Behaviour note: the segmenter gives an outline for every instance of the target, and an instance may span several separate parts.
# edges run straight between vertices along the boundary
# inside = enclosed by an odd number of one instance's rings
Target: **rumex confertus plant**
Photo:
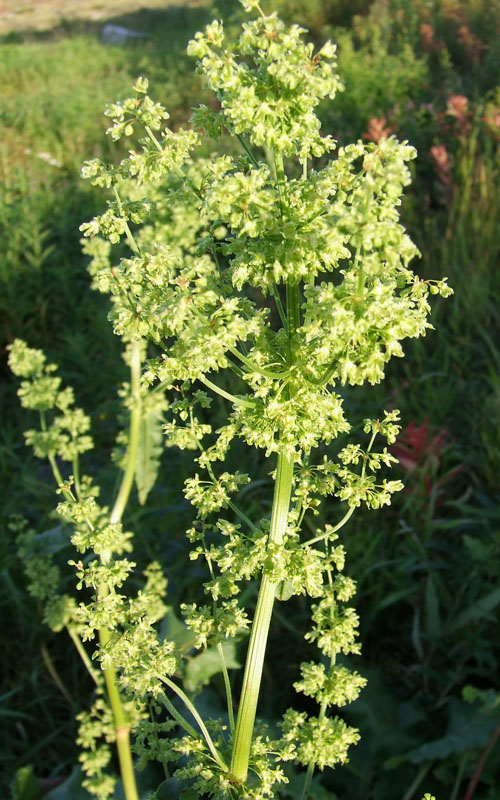
[[[366,681],[342,657],[358,653],[356,612],[347,604],[356,592],[354,582],[343,573],[345,553],[337,534],[360,504],[375,509],[387,504],[403,484],[379,476],[396,458],[378,440],[393,444],[399,430],[397,410],[363,422],[358,436],[344,414],[342,387],[380,382],[390,356],[403,356],[402,339],[423,335],[430,326],[428,293],[450,293],[445,281],[422,281],[408,266],[418,251],[400,224],[398,210],[415,150],[392,137],[338,148],[331,136],[322,136],[316,106],[342,89],[335,67],[335,47],[329,41],[316,53],[299,26],[286,27],[275,14],[266,15],[255,0],[242,0],[246,11],[254,15],[234,42],[226,42],[222,22],[213,22],[187,46],[218,102],[194,110],[190,129],[170,130],[166,108],[149,98],[147,80],[137,80],[133,97],[108,107],[111,138],[133,137],[128,157],[113,166],[96,159],[85,163],[82,176],[112,193],[106,212],[82,226],[95,287],[111,295],[113,328],[124,342],[132,378],[124,393],[130,419],[128,433],[121,435],[123,478],[113,507],[98,504],[98,489],[88,476],[80,474],[79,455],[90,448],[89,423],[42,354],[18,340],[11,348],[11,369],[24,379],[20,392],[23,405],[40,412],[41,428],[26,435],[37,456],[49,458],[62,499],[57,509],[81,558],[71,562],[87,599],[79,604],[56,591],[57,576],[41,581],[35,567],[30,574],[32,592],[45,602],[45,618],[55,629],[67,627],[98,686],[93,710],[81,716],[80,735],[87,790],[103,800],[114,792],[107,742],[116,740],[126,800],[137,798],[129,731],[139,767],[158,759],[183,797],[262,798],[287,795],[286,761],[305,768],[301,798],[311,797],[313,772],[345,762],[360,734],[331,710],[354,700]],[[158,426],[162,423],[167,445],[194,451],[197,472],[185,482],[185,495],[197,512],[188,535],[192,558],[207,562],[206,604],[189,603],[181,608],[196,649],[217,653],[227,695],[226,718],[205,721],[182,687],[183,653],[178,643],[159,637],[155,624],[165,612],[166,582],[157,563],[147,568],[145,588],[133,597],[120,589],[136,565],[125,556],[132,544],[121,523],[135,478],[142,503],[157,476]],[[267,641],[275,600],[285,601],[293,595],[312,597],[308,642],[319,650],[319,659],[303,662],[294,688],[318,703],[317,714],[287,709],[274,735],[256,719]],[[252,477],[221,468],[237,438],[269,460],[273,487],[271,516],[251,519],[238,503],[238,492]],[[225,656],[225,642],[249,636],[239,700],[234,697]],[[232,136],[240,154],[223,152],[195,158],[200,144]],[[322,497],[338,498],[338,517],[322,528],[313,525]],[[215,394],[227,402],[227,420],[215,430],[206,420]],[[249,580],[260,584],[255,609],[244,608],[241,591]],[[20,548],[26,558],[37,537],[21,529]],[[131,252],[112,265],[112,245],[121,242]],[[94,669],[81,642],[97,638]],[[72,475],[63,478],[59,460],[69,462]],[[146,361],[147,341],[156,354]]]

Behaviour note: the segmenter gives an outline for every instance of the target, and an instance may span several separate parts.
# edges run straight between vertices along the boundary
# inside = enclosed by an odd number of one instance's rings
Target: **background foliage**
[[[390,367],[388,381],[355,401],[368,416],[385,407],[399,406],[406,427],[394,449],[407,490],[386,511],[354,515],[344,536],[351,574],[357,579],[364,673],[370,682],[350,713],[363,734],[349,765],[329,777],[330,796],[383,800],[418,797],[420,788],[433,791],[440,800],[494,800],[500,795],[498,646],[500,517],[497,478],[500,466],[500,322],[499,318],[500,12],[496,0],[276,0],[273,4],[285,19],[305,25],[318,43],[330,37],[339,44],[339,72],[347,89],[322,111],[325,129],[344,144],[358,137],[375,140],[391,132],[415,145],[419,152],[412,189],[404,203],[404,222],[424,255],[418,268],[424,277],[448,276],[456,296],[432,311],[436,332],[406,346],[407,358]],[[150,9],[102,20],[75,18],[38,32],[28,11],[4,37],[0,51],[2,98],[0,149],[0,315],[1,349],[19,335],[60,363],[64,380],[75,386],[79,404],[90,411],[103,454],[114,445],[117,388],[126,377],[118,346],[106,320],[106,301],[91,292],[77,226],[98,211],[101,198],[79,180],[80,163],[88,157],[118,158],[124,154],[109,149],[102,112],[105,103],[126,96],[137,74],[148,74],[154,95],[168,106],[174,125],[186,120],[189,107],[200,100],[199,83],[185,54],[185,42],[212,17],[236,15],[234,2],[220,2],[216,9],[202,2]],[[12,513],[23,513],[41,533],[52,527],[53,491],[45,466],[32,462],[22,438],[25,420],[2,360],[0,467],[3,492],[1,553],[2,569],[0,651],[4,654],[0,720],[6,785],[21,766],[31,764],[37,780],[24,777],[25,800],[70,774],[75,761],[74,714],[86,705],[91,686],[66,641],[43,628],[35,605],[28,596],[8,522]],[[192,601],[198,576],[196,566],[187,562],[184,535],[192,514],[180,491],[190,465],[172,449],[164,454],[161,478],[146,509],[136,504],[129,517],[144,564],[155,557],[167,564],[173,601]],[[284,616],[279,609],[272,634],[263,716],[287,707],[286,686],[292,684],[305,647],[296,633],[304,609],[297,598]],[[99,38],[104,22],[148,33],[147,37],[117,45],[103,44]],[[265,472],[248,488],[247,505],[263,503],[268,477]],[[284,681],[272,664],[285,665],[291,681]],[[204,692],[203,703],[218,703],[217,693]]]

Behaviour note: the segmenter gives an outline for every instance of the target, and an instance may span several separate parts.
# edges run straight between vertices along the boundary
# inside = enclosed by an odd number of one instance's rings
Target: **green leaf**
[[[21,768],[17,771],[11,784],[10,789],[12,800],[34,800],[38,797],[40,792],[38,782],[34,774],[32,765],[28,765]]]
[[[420,613],[418,609],[415,609],[412,626],[411,638],[416,652],[419,659],[423,661],[424,653],[421,639],[420,622]]]
[[[287,601],[294,594],[293,587],[293,582],[288,579],[280,582],[276,590],[275,598],[279,601]]]
[[[436,589],[435,583],[433,577],[429,574],[427,579],[425,596],[426,614],[426,626],[428,634],[433,638],[438,638],[441,633],[441,623],[439,605],[439,600]]]
[[[414,586],[409,586],[401,589],[395,590],[391,592],[384,596],[382,600],[376,604],[376,610],[380,611],[395,603],[399,603],[399,601],[408,597],[415,593],[415,589]]]
[[[174,778],[171,778],[166,780],[161,783],[157,790],[156,796],[157,800],[178,800],[180,793],[181,785],[179,781]]]
[[[198,790],[190,788],[182,789],[179,798],[179,800],[199,800],[199,794]]]
[[[163,436],[162,425],[164,420],[162,412],[155,409],[146,409],[141,417],[139,435],[139,440],[135,470],[135,478],[138,494],[138,498],[141,505],[145,503],[148,495],[156,481],[160,465],[161,455],[163,451]]]
[[[500,604],[500,588],[497,588],[486,595],[459,614],[451,625],[449,631],[451,632],[471,622],[476,621],[486,616]]]
[[[193,647],[195,640],[195,636],[187,627],[183,620],[179,619],[171,607],[168,607],[160,625],[160,640],[163,641],[165,639],[173,641],[178,645],[181,651],[185,653]]]
[[[188,788],[182,789],[182,785],[176,778],[170,778],[165,781],[158,787],[156,795],[156,800],[198,800],[199,796],[198,791]]]
[[[486,716],[478,712],[477,708],[453,698],[450,702],[450,720],[446,734],[440,738],[425,744],[407,753],[405,759],[413,763],[420,763],[427,760],[443,760],[452,754],[461,753],[473,748],[483,748],[488,742],[492,734],[498,726],[498,717]]]
[[[79,766],[75,766],[70,776],[61,784],[56,788],[45,795],[44,800],[89,800],[89,794],[81,785],[83,776]]]
[[[184,684],[187,691],[195,691],[200,687],[208,683],[213,675],[222,671],[222,665],[220,656],[217,647],[211,647],[193,658],[188,662]],[[235,669],[241,666],[236,657],[236,649],[234,641],[222,642],[222,647],[225,664],[228,669]]]
[[[62,525],[57,525],[57,526],[34,536],[33,541],[36,545],[38,552],[45,555],[52,555],[60,551],[65,547],[70,546],[70,539],[67,528]]]
[[[3,706],[9,699],[18,693],[21,689],[14,689],[0,695],[0,717],[9,717],[33,720],[33,716],[24,712],[11,709]]]
[[[481,562],[485,560],[490,554],[489,548],[484,545],[479,539],[468,535],[463,535],[463,542],[469,554],[470,554],[474,561]]]

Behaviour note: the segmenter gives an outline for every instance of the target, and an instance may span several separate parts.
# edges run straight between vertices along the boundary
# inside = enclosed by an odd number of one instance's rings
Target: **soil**
[[[67,24],[71,25],[78,22],[103,23],[140,10],[161,10],[173,5],[182,6],[198,6],[202,4],[199,0],[0,0],[0,36],[16,33],[41,33]]]

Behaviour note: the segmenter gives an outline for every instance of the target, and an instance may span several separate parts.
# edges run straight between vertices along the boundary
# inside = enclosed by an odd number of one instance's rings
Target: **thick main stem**
[[[111,706],[115,728],[116,744],[124,793],[126,800],[139,800],[134,771],[130,745],[130,726],[125,715],[117,684],[117,678],[114,668],[110,666],[104,669],[104,674],[108,699]],[[110,638],[110,632],[106,629],[99,629],[99,638],[101,647],[105,647]]]
[[[261,583],[250,638],[244,674],[231,763],[231,771],[236,779],[245,782],[247,777],[250,751],[263,668],[266,647],[276,590],[279,584],[264,574]],[[280,544],[286,529],[292,486],[294,457],[293,453],[280,453],[278,460],[269,539],[269,543]]]
[[[231,772],[236,779],[244,783],[247,779],[250,753],[268,636],[276,592],[279,584],[264,573],[261,582],[251,632],[244,673],[231,762]],[[269,539],[269,544],[281,545],[286,530],[292,489],[295,453],[292,449],[279,453],[276,474]],[[295,333],[300,324],[299,288],[297,284],[286,283],[286,330],[288,341],[288,365],[291,369],[295,359]],[[285,186],[285,175],[282,155],[274,153],[276,180],[280,198],[280,206],[283,212],[283,193]],[[293,391],[290,385],[286,389],[288,399]]]

